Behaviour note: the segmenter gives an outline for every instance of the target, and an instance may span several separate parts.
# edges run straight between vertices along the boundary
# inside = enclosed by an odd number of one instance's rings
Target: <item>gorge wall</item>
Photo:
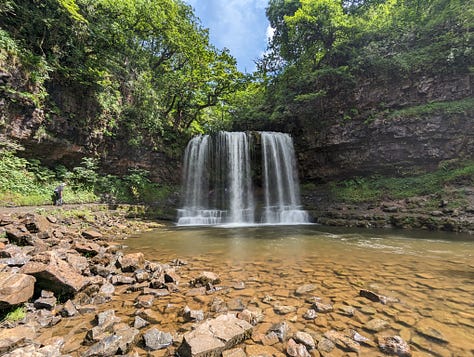
[[[317,128],[303,125],[295,136],[301,175],[304,181],[323,182],[361,176],[379,175],[396,176],[414,174],[434,170],[442,161],[474,158],[474,103],[472,99],[473,75],[466,73],[453,75],[421,76],[399,81],[376,81],[368,79],[360,81],[352,98],[346,98],[361,114],[353,118],[328,121]]]

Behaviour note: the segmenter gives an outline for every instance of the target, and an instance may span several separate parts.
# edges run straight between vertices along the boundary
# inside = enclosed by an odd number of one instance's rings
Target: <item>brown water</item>
[[[277,226],[234,228],[189,228],[165,227],[125,240],[129,252],[142,251],[149,260],[167,262],[176,258],[187,261],[188,265],[180,268],[182,295],[165,298],[154,304],[188,305],[194,309],[202,309],[208,317],[215,315],[210,307],[217,298],[223,300],[230,308],[236,304],[261,308],[265,316],[264,321],[257,326],[252,343],[258,344],[258,333],[265,333],[271,323],[284,320],[290,323],[292,331],[307,331],[317,339],[327,331],[353,329],[369,338],[369,345],[361,346],[361,355],[382,355],[375,343],[378,336],[398,334],[409,343],[414,356],[474,356],[474,237],[442,233],[378,230],[335,229],[309,225],[305,226]],[[221,285],[230,289],[200,298],[186,297],[187,282],[204,270],[211,271],[221,275]],[[316,284],[316,289],[309,294],[334,305],[334,312],[319,313],[315,320],[304,320],[303,315],[311,305],[305,299],[294,294],[296,288],[305,284]],[[160,327],[165,330],[184,331],[192,327],[179,324],[179,313],[168,314],[161,308],[157,307],[162,317]],[[368,289],[400,301],[385,305],[359,297],[359,289]],[[379,332],[372,331],[368,322],[375,319],[388,321],[388,327]],[[276,314],[274,307],[278,305],[293,306],[296,310],[285,315]],[[342,350],[335,349],[330,356],[346,355]],[[354,309],[354,316],[347,316],[348,305]],[[244,289],[233,288],[237,284],[244,284]],[[272,297],[273,301],[267,302],[265,298]]]

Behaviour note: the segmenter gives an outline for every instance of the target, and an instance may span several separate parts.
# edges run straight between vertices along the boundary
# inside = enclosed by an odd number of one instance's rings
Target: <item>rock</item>
[[[377,294],[376,293],[369,290],[362,289],[361,291],[360,289],[359,295],[368,299],[374,302],[380,302],[383,304],[391,303],[395,302],[399,302],[399,299],[391,297],[389,297]]]
[[[41,297],[34,301],[34,307],[37,309],[44,309],[51,310],[55,308],[56,304],[56,299],[52,293],[51,294],[45,293],[43,294],[44,290],[43,292],[42,290]]]
[[[136,343],[139,333],[139,329],[129,327],[127,324],[122,323],[114,326],[114,334],[120,337],[119,347],[117,352],[121,355],[128,353],[132,345]]]
[[[390,355],[396,355],[402,357],[411,357],[411,351],[409,345],[399,336],[388,336],[386,337],[379,337],[378,340],[379,346],[382,351],[383,352]]]
[[[53,291],[58,295],[78,292],[85,284],[85,279],[81,274],[77,273],[73,267],[64,260],[61,259],[56,251],[49,251],[38,255],[37,255],[20,269],[20,273],[32,275],[36,278],[38,287],[48,290]]]
[[[165,348],[173,343],[173,339],[171,334],[160,331],[155,328],[151,328],[143,335],[144,343],[145,347],[150,350],[156,350]]]
[[[287,354],[292,357],[311,357],[310,353],[309,353],[304,344],[300,344],[296,343],[291,337],[288,341],[286,349]]]
[[[105,337],[98,342],[92,346],[82,355],[83,357],[96,356],[106,357],[111,356],[115,356],[120,348],[121,340],[121,336],[114,335],[110,335]]]
[[[333,310],[333,306],[330,304],[324,304],[320,302],[316,301],[313,302],[313,307],[317,312],[324,313],[332,312]]]
[[[149,322],[139,316],[135,316],[134,323],[134,328],[140,329],[150,324],[149,323]]]
[[[193,287],[198,287],[207,286],[208,284],[217,285],[215,284],[220,284],[220,279],[218,275],[214,273],[206,271],[204,271],[196,278],[190,281],[190,285]]]
[[[242,299],[240,298],[236,298],[227,302],[227,306],[228,310],[235,311],[242,311],[245,309],[245,305]]]
[[[198,326],[195,330],[187,333],[183,336],[183,340],[177,351],[180,357],[189,357],[218,356],[225,350],[229,349],[251,336],[253,328],[248,322],[241,320],[230,314],[225,314],[211,320],[206,321]]]
[[[364,327],[365,328],[370,331],[378,332],[386,329],[389,328],[389,324],[387,321],[379,319],[372,319],[365,324]]]
[[[144,254],[140,252],[136,253],[127,254],[119,258],[117,261],[119,268],[124,272],[133,272],[139,269],[144,269],[145,261]]]
[[[268,346],[277,344],[279,341],[278,335],[273,331],[272,331],[268,333],[261,338],[261,343],[264,345]]]
[[[331,330],[324,333],[324,337],[325,337],[330,340],[336,345],[342,348],[342,349],[352,351],[358,353],[360,352],[360,344],[349,337],[340,332],[333,330]]]
[[[135,279],[131,277],[122,275],[115,275],[110,278],[110,282],[114,285],[118,285],[131,284],[135,283]]]
[[[146,271],[142,269],[139,269],[134,272],[134,277],[137,282],[140,283],[148,280],[150,276],[150,274]]]
[[[152,295],[156,297],[162,297],[170,295],[170,293],[168,290],[164,289],[160,289],[144,288],[143,290],[143,294]]]
[[[317,313],[316,310],[312,309],[308,309],[303,316],[304,319],[309,320],[313,320],[317,317]]]
[[[299,331],[294,334],[293,338],[295,341],[296,342],[304,344],[308,349],[313,349],[316,347],[315,342],[313,338],[310,334],[300,331]]]
[[[34,287],[36,279],[32,276],[23,274],[6,272],[0,272],[0,309],[5,309],[11,306],[18,305],[28,301],[33,295],[34,291]]]
[[[254,326],[263,321],[264,317],[264,315],[261,309],[253,307],[249,307],[251,308],[245,309],[237,314],[237,317],[248,322],[252,325]]]
[[[96,243],[88,241],[81,240],[74,243],[73,248],[74,249],[78,252],[89,257],[92,257],[98,255],[101,250],[101,247]]]
[[[335,344],[330,339],[326,338],[323,338],[319,340],[317,348],[321,353],[329,353],[335,348]]]
[[[183,311],[183,316],[186,322],[187,321],[200,321],[204,320],[204,312],[201,310],[192,310],[187,306],[186,306]]]
[[[435,340],[440,343],[449,343],[448,339],[445,337],[441,331],[444,325],[432,319],[423,319],[418,322],[415,326],[416,332],[422,335]]]
[[[28,245],[32,245],[32,236],[26,228],[27,227],[11,227],[7,229],[6,229],[5,233],[10,242],[20,246]]]
[[[87,239],[97,240],[98,239],[102,238],[103,235],[101,233],[94,230],[87,230],[82,232],[82,236]]]
[[[114,294],[115,290],[115,289],[114,285],[108,282],[105,282],[101,287],[98,293],[104,296],[110,297]]]
[[[248,357],[285,357],[286,355],[282,352],[271,346],[251,345],[249,345],[245,347],[245,351]]]
[[[30,326],[25,326],[21,325],[10,329],[2,329],[0,336],[0,353],[2,353],[15,348],[32,342],[36,334],[34,327]]]
[[[271,326],[268,332],[275,332],[281,342],[285,341],[289,330],[289,328],[288,324],[284,321],[283,322],[277,323]]]
[[[275,306],[274,309],[275,313],[282,315],[284,315],[295,312],[297,307],[293,306],[277,305],[279,306]]]
[[[51,225],[47,218],[41,215],[29,214],[29,216],[28,214],[23,222],[23,223],[30,233],[34,233],[45,232],[49,231],[51,229]]]
[[[297,288],[295,292],[295,295],[301,296],[313,291],[317,288],[316,287],[314,284],[306,284]]]
[[[243,349],[241,348],[237,348],[233,349],[224,351],[223,350],[222,357],[247,357],[247,355]]]
[[[164,282],[168,284],[169,287],[169,283],[179,284],[180,278],[178,274],[176,272],[174,268],[169,268],[164,271]]]
[[[76,308],[74,304],[71,300],[67,300],[62,307],[61,311],[60,309],[60,314],[64,317],[70,317],[74,316],[78,314],[78,310]]]
[[[153,306],[154,299],[155,299],[153,295],[141,295],[139,296],[138,296],[135,303],[138,307],[149,308]]]

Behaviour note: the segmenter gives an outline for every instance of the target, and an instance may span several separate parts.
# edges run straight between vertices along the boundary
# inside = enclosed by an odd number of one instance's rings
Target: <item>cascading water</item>
[[[292,139],[287,133],[263,132],[252,134],[241,132],[220,132],[215,135],[197,136],[190,140],[186,149],[184,160],[183,185],[184,196],[182,208],[178,210],[178,225],[216,225],[220,224],[251,225],[258,223],[269,224],[297,224],[308,223],[308,214],[300,208],[299,187]],[[260,186],[263,186],[263,202],[259,203],[257,199]],[[261,153],[256,152],[257,146],[261,146]],[[261,140],[255,140],[254,135],[258,136]]]

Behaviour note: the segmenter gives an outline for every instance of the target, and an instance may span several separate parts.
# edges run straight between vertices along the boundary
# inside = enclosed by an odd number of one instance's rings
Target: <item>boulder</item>
[[[145,347],[150,350],[156,350],[165,348],[173,343],[173,339],[170,333],[166,333],[159,330],[155,328],[151,328],[143,335],[144,343]]]
[[[250,337],[253,327],[247,322],[239,319],[231,314],[225,314],[211,320],[206,321],[198,326],[195,330],[187,333],[183,336],[183,341],[176,352],[182,357],[209,357],[220,356],[224,350],[230,349],[239,343]]]
[[[24,274],[5,272],[0,272],[0,309],[8,308],[10,306],[18,305],[28,301],[33,296],[34,290],[34,286],[36,279],[32,276]]]
[[[52,291],[58,295],[78,292],[86,283],[85,278],[80,274],[66,261],[60,258],[58,251],[49,251],[38,255],[37,255],[20,269],[20,273],[32,275],[37,279],[37,285],[41,288]]]
[[[7,351],[15,348],[24,346],[32,342],[36,334],[34,327],[30,326],[21,325],[10,329],[2,329],[0,336],[0,353],[2,354]]]
[[[74,249],[78,252],[89,257],[92,257],[97,255],[101,251],[101,247],[96,243],[90,241],[80,240],[81,241],[76,241],[73,246],[73,250]]]
[[[286,353],[287,351],[288,356],[295,357],[311,357],[311,356],[306,347],[304,344],[300,344],[296,343],[293,339],[290,338],[287,344]]]
[[[145,258],[143,253],[139,252],[135,253],[127,254],[119,258],[117,262],[119,267],[124,272],[133,272],[136,270],[140,269],[144,269],[145,262]]]
[[[207,286],[208,284],[215,285],[220,283],[221,281],[218,275],[212,272],[204,271],[196,278],[190,281],[190,285],[193,287],[198,287]]]
[[[87,239],[91,239],[94,240],[102,238],[103,235],[100,233],[94,230],[87,230],[82,232],[82,236]]]
[[[51,224],[45,216],[38,215],[34,214],[27,214],[24,219],[23,223],[29,232],[32,233],[48,232],[51,228]]]

